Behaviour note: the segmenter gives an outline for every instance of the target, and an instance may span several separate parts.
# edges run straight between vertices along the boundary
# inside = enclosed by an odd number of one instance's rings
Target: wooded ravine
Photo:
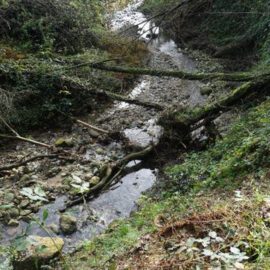
[[[0,254],[0,270],[75,269],[270,269],[270,231],[269,227],[270,207],[270,135],[270,6],[267,0],[30,0],[0,0]]]

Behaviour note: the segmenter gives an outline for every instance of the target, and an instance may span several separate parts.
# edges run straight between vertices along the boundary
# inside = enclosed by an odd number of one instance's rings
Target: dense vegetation
[[[108,31],[104,18],[106,10],[105,1],[73,1],[69,0],[63,1],[51,0],[47,2],[27,0],[0,1],[0,19],[1,23],[0,32],[0,69],[1,85],[0,92],[1,98],[0,102],[1,112],[9,122],[20,128],[30,128],[36,126],[44,126],[49,120],[51,125],[57,122],[61,116],[57,111],[73,114],[82,114],[96,108],[97,99],[88,93],[75,92],[70,89],[62,88],[61,85],[55,83],[55,79],[64,76],[90,83],[91,87],[116,92],[131,83],[131,76],[108,75],[104,78],[103,73],[94,71],[87,66],[79,70],[68,68],[82,62],[98,62],[110,58],[135,65],[141,63],[141,56],[145,54],[144,46],[134,41],[133,46],[128,46],[127,40],[116,36]],[[80,100],[85,100],[85,104],[80,104]]]
[[[263,66],[269,64],[269,44],[270,40],[269,27],[269,5],[268,1],[229,1],[217,0],[215,1],[203,0],[197,1],[187,1],[187,4],[176,10],[166,17],[157,18],[165,27],[169,34],[174,36],[177,41],[184,46],[186,45],[201,49],[211,53],[219,57],[235,59],[235,58],[250,57],[249,61],[259,60]],[[159,13],[165,9],[169,10],[178,5],[179,1],[164,1],[146,0],[142,9],[146,12],[153,14]],[[248,61],[242,59],[245,65]]]
[[[166,33],[176,41],[178,46],[185,48],[198,57],[211,59],[207,64],[215,63],[222,72],[247,71],[253,75],[254,83],[246,81],[242,84],[255,86],[244,97],[240,96],[234,103],[217,106],[207,114],[203,114],[213,104],[217,105],[242,85],[238,80],[229,83],[217,82],[223,73],[206,85],[214,92],[205,107],[197,107],[191,110],[182,107],[165,110],[160,118],[165,130],[163,140],[156,148],[168,160],[162,160],[162,183],[150,194],[141,198],[138,211],[129,218],[114,222],[105,233],[91,241],[87,241],[79,251],[62,259],[58,267],[76,269],[119,269],[139,269],[163,266],[173,270],[181,262],[182,269],[270,269],[270,236],[269,229],[270,203],[269,199],[270,133],[269,69],[270,61],[270,6],[268,0],[189,0],[182,2],[178,0],[145,0],[141,10],[149,16],[154,16],[156,23],[161,25]],[[106,25],[105,14],[109,12],[107,1],[91,0],[48,0],[45,5],[43,0],[0,0],[0,116],[19,130],[36,127],[58,125],[64,113],[76,116],[103,109],[108,99],[72,87],[72,81],[89,89],[100,89],[119,94],[133,84],[134,76],[119,72],[106,72],[94,69],[84,63],[92,63],[115,59],[109,64],[135,68],[144,66],[147,53],[146,46],[140,42],[130,42],[129,38],[110,33]],[[225,112],[229,111],[229,121],[221,119],[222,131],[209,135],[204,144],[191,139],[191,127],[199,123],[207,125]],[[197,121],[177,126],[175,119],[181,124],[192,117]],[[212,69],[202,61],[201,66],[207,70]],[[163,144],[170,147],[161,150]],[[257,75],[262,73],[261,77],[257,81]],[[69,87],[63,82],[71,82]],[[155,159],[154,153],[150,158]]]

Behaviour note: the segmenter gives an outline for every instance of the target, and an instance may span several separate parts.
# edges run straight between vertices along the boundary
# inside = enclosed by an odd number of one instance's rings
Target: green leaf
[[[49,215],[49,213],[47,209],[44,209],[42,217],[43,222],[45,222],[47,219]]]
[[[36,186],[38,187],[35,187],[34,192],[35,194],[41,197],[46,197],[46,193],[44,192],[40,186]]]

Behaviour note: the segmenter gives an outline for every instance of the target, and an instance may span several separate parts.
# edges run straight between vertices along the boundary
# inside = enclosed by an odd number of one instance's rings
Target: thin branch
[[[20,135],[6,122],[2,116],[0,116],[0,119],[5,126],[17,137],[18,136],[19,138]]]
[[[121,32],[119,33],[121,34],[126,32],[127,31],[128,31],[134,27],[136,27],[140,26],[140,25],[150,21],[159,17],[164,16],[164,17],[172,12],[173,12],[184,5],[185,4],[189,2],[191,0],[183,0],[183,1],[174,7],[170,9],[166,10],[163,12],[156,14],[151,17],[150,17],[145,20],[140,22],[125,29]]]
[[[12,170],[12,169],[20,167],[25,165],[31,162],[42,159],[47,158],[56,158],[59,156],[56,154],[52,154],[48,155],[38,155],[21,161],[13,164],[11,164],[4,166],[0,167],[0,171]]]
[[[78,119],[75,119],[76,122],[82,125],[98,132],[105,133],[105,134],[109,134],[109,132],[100,128],[97,127],[89,124],[85,122]]]
[[[0,134],[0,137],[8,139],[17,140],[23,141],[26,142],[40,146],[51,149],[52,147],[52,145],[49,145],[35,140],[26,138],[19,135],[20,136],[13,136],[4,134]]]

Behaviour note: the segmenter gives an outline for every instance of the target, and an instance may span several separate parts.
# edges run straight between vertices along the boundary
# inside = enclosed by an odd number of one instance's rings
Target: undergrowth
[[[53,78],[63,76],[76,79],[85,82],[92,87],[117,92],[127,91],[134,81],[134,76],[118,74],[106,73],[94,70],[86,66],[76,69],[77,64],[87,62],[98,62],[114,58],[116,62],[134,66],[143,64],[147,54],[146,46],[141,42],[131,40],[110,32],[106,27],[105,13],[106,1],[87,0],[83,1],[73,0],[67,0],[63,1],[51,0],[45,4],[41,1],[25,0],[8,0],[0,2],[0,19],[1,23],[0,32],[0,98],[0,113],[8,122],[19,130],[68,122],[62,116],[59,111],[76,116],[82,114],[88,113],[96,109],[100,109],[106,100],[101,99],[86,93],[75,92],[54,85]]]
[[[191,269],[197,265],[203,268],[218,262],[224,266],[224,261],[230,265],[236,263],[239,258],[240,265],[248,265],[249,269],[268,269],[270,236],[268,231],[269,191],[269,161],[270,107],[270,100],[267,101],[239,116],[232,124],[227,134],[208,149],[200,152],[187,154],[184,163],[166,168],[166,173],[170,179],[170,183],[160,198],[143,197],[139,205],[139,211],[133,214],[130,218],[114,222],[104,234],[85,244],[82,250],[69,258],[72,267],[82,267],[86,269],[125,269],[146,269],[163,265],[171,265],[172,269],[181,261],[183,269]],[[183,224],[191,224],[192,220],[198,220],[203,220],[200,226],[196,223],[196,233],[192,235]],[[218,244],[209,242],[207,235],[214,232],[223,240]],[[182,252],[168,252],[166,243],[173,243],[172,250],[181,248]],[[222,218],[220,222],[214,222],[210,218],[221,214]],[[171,226],[173,234],[169,237],[164,236]],[[194,250],[187,252],[191,239]],[[207,246],[201,246],[202,241],[207,241]],[[183,185],[190,183],[185,189],[183,194]],[[209,215],[209,223],[204,219]],[[238,254],[231,254],[237,250]],[[153,265],[156,261],[157,265]]]
[[[186,182],[200,189],[203,187],[212,187],[235,188],[240,185],[246,175],[252,172],[258,176],[262,173],[264,168],[270,165],[269,155],[270,149],[269,143],[270,127],[270,101],[268,100],[259,106],[252,109],[246,115],[240,116],[236,123],[234,123],[228,134],[224,138],[219,140],[206,151],[192,153],[187,156],[184,163],[180,165],[176,165],[167,169],[167,173],[171,176],[172,182],[172,186],[176,189],[181,188],[182,182]]]
[[[193,47],[212,52],[218,49],[228,46],[228,51],[222,56],[233,59],[244,56],[251,59],[248,61],[259,63],[260,71],[269,66],[270,19],[269,12],[270,12],[269,1],[265,0],[246,0],[248,1],[232,0],[227,1],[221,0],[210,1],[208,0],[191,0],[179,9],[168,15],[164,18],[162,16],[162,23],[165,27],[165,31],[169,32],[179,42],[181,46],[188,46],[189,44]],[[145,0],[142,11],[155,15],[176,6],[181,2],[178,0],[167,1],[159,0]]]

